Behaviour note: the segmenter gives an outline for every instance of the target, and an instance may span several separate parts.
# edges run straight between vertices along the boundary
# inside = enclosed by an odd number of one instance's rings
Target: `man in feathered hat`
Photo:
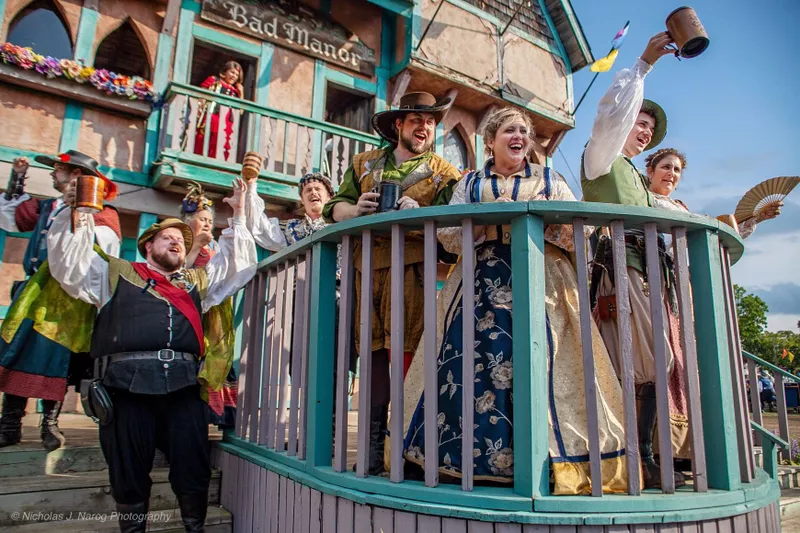
[[[632,68],[618,72],[612,85],[600,101],[591,136],[583,155],[581,169],[581,181],[585,201],[652,207],[653,197],[646,177],[634,166],[631,159],[646,150],[654,149],[664,138],[667,130],[667,118],[663,109],[653,101],[644,99],[644,79],[659,58],[674,52],[669,46],[672,40],[668,33],[662,32],[652,37]],[[625,235],[631,318],[633,362],[638,408],[637,420],[643,477],[646,488],[661,487],[660,469],[654,459],[653,438],[656,422],[655,365],[648,283],[661,278],[660,272],[647,273],[643,234],[640,230],[627,230]],[[592,270],[592,301],[600,321],[600,330],[620,379],[622,374],[621,350],[618,343],[616,314],[618,309],[613,277],[613,264],[610,239],[603,235],[598,245]],[[673,371],[674,355],[668,328],[664,332],[667,347],[668,371]],[[680,486],[685,483],[683,475],[675,471],[675,485]],[[663,287],[669,292],[673,284]],[[668,256],[661,254],[662,262]]]
[[[323,215],[330,223],[373,214],[378,206],[379,194],[372,190],[381,180],[399,183],[403,193],[396,206],[403,209],[449,204],[455,184],[461,176],[456,168],[433,152],[436,127],[453,103],[448,97],[438,102],[430,93],[414,92],[402,96],[399,109],[376,113],[372,118],[372,126],[389,145],[383,148],[355,155],[335,196],[324,206]],[[369,471],[372,475],[383,470],[383,448],[389,400],[390,314],[390,287],[391,241],[383,235],[374,239],[374,263],[372,353],[372,367]],[[408,368],[423,331],[422,315],[424,298],[421,266],[424,261],[422,236],[416,233],[408,233],[405,238],[404,309],[404,369]],[[354,251],[356,298],[356,316],[360,316],[361,246],[357,240]],[[356,328],[356,346],[361,332]]]
[[[120,530],[127,532],[146,531],[151,483],[149,476],[157,443],[170,464],[170,483],[178,500],[185,531],[202,532],[207,509],[210,467],[206,406],[198,378],[209,335],[200,315],[230,297],[250,280],[257,269],[256,247],[244,221],[244,182],[236,180],[232,198],[226,200],[234,210],[230,225],[219,238],[219,249],[202,270],[184,268],[187,250],[192,248],[193,236],[191,228],[177,218],[167,219],[148,228],[138,239],[138,249],[147,261],[139,263],[103,257],[92,248],[96,230],[92,217],[80,212],[75,227],[71,229],[72,208],[65,209],[54,218],[47,240],[52,275],[68,293],[98,309],[91,337],[90,355],[94,359],[102,359],[108,364],[100,386],[106,390],[112,406],[112,415],[103,417],[99,432],[101,448],[109,468],[109,481],[119,514]]]
[[[32,231],[23,260],[25,273],[33,278],[25,283],[16,284],[12,293],[13,301],[0,332],[0,389],[3,393],[2,416],[0,420],[0,447],[20,443],[22,422],[28,398],[41,398],[43,409],[41,435],[43,445],[49,452],[63,445],[65,440],[58,427],[58,416],[68,385],[77,385],[91,367],[87,354],[75,353],[75,338],[68,338],[47,324],[58,324],[60,316],[76,304],[55,284],[52,292],[43,290],[50,278],[46,270],[36,275],[47,258],[46,237],[54,216],[65,206],[64,197],[72,181],[83,175],[98,176],[105,181],[104,196],[107,201],[116,197],[117,185],[99,172],[97,161],[78,151],[72,150],[54,157],[36,156],[36,161],[52,168],[53,187],[60,193],[60,197],[43,200],[32,198],[24,192],[24,183],[27,176],[28,162],[25,157],[14,159],[10,183],[16,183],[17,187],[9,187],[0,200],[0,228],[9,231]],[[97,227],[96,243],[108,256],[119,255],[121,236],[118,214],[111,206],[105,206],[103,211],[92,216]],[[48,309],[44,316],[41,309]]]

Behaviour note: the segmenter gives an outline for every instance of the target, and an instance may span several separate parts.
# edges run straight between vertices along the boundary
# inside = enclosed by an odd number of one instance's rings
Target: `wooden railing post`
[[[513,339],[514,367],[514,404],[513,409],[515,433],[514,438],[514,492],[520,496],[533,498],[549,495],[549,457],[548,384],[547,376],[548,341],[545,312],[544,225],[540,217],[528,214],[513,219],[511,224],[512,270],[514,277],[512,296],[514,304]]]
[[[703,397],[703,408],[702,412],[709,488],[728,490],[737,490],[741,485],[733,395],[725,313],[725,289],[723,285],[718,235],[710,230],[695,230],[688,233],[690,275],[692,281],[695,324],[699,369],[700,387]]]
[[[318,242],[313,246],[311,284],[311,306],[309,319],[309,329],[307,427],[307,444],[306,467],[308,471],[317,466],[331,466],[332,452],[333,394],[334,386],[333,379],[335,352],[334,334],[335,330],[335,292],[337,260],[337,244],[328,242]]]

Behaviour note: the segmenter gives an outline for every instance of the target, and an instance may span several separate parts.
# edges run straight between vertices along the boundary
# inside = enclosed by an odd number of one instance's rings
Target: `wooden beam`
[[[476,130],[477,132],[482,134],[486,125],[488,119],[496,110],[500,109],[500,105],[492,104],[485,108],[481,113],[478,119],[478,124]]]
[[[168,0],[168,5],[166,11],[162,28],[162,33],[173,35],[175,28],[175,24],[177,20],[181,5],[181,0]]]
[[[562,141],[568,130],[564,129],[552,136],[546,148],[546,152],[547,156],[552,157],[561,141]]]
[[[455,102],[460,89],[457,88],[450,88],[445,94],[445,98],[449,98],[453,105]],[[449,108],[447,109],[445,113],[442,120],[446,117],[449,112]]]
[[[396,81],[391,99],[391,108],[397,108],[400,104],[400,98],[405,94],[412,77],[412,73],[408,70],[404,70],[399,76]]]

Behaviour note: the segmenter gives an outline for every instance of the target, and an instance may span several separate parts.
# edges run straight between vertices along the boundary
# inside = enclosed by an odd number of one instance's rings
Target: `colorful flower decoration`
[[[161,96],[153,90],[152,83],[138,76],[126,76],[103,69],[97,69],[84,65],[82,61],[76,61],[69,59],[58,59],[37,54],[30,48],[25,48],[5,42],[0,44],[0,59],[3,63],[17,66],[26,70],[35,70],[49,79],[58,78],[65,78],[82,84],[87,83],[108,94],[114,94],[127,97],[132,100],[145,100],[159,107],[162,103]]]

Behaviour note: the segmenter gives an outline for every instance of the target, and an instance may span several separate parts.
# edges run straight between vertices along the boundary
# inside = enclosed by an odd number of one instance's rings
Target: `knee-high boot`
[[[55,450],[64,445],[66,441],[58,426],[58,419],[62,403],[51,400],[42,400],[43,410],[41,428],[41,434],[42,444],[45,449],[49,451]]]
[[[121,533],[145,533],[147,526],[147,518],[149,507],[149,501],[132,504],[124,504],[116,503],[116,509],[119,515],[118,522]]]
[[[0,417],[0,448],[12,445],[17,444],[21,441],[22,431],[22,419],[25,414],[25,409],[27,402],[27,398],[6,393],[4,393],[2,403],[2,413]]]
[[[182,522],[187,533],[204,533],[204,523],[206,518],[208,505],[208,493],[205,492],[182,495],[177,497],[181,513]]]
[[[636,394],[639,409],[637,421],[637,426],[640,452],[645,488],[661,488],[661,474],[659,464],[654,461],[653,440],[657,419],[657,408],[655,388],[655,384],[650,382],[637,385]],[[679,472],[674,472],[674,479],[676,488],[685,485],[685,477]]]

